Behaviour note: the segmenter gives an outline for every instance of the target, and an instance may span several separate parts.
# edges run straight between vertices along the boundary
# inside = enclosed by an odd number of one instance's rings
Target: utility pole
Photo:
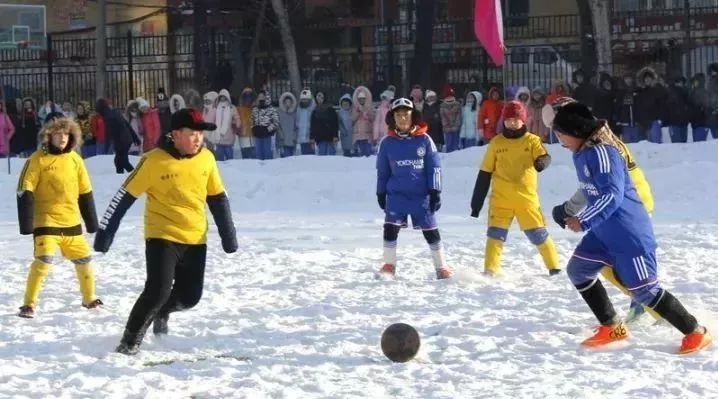
[[[97,69],[96,67],[96,98],[105,98],[106,78],[106,36],[107,14],[107,4],[106,0],[98,0],[98,14],[99,12],[98,24],[96,28],[96,44],[95,48]]]

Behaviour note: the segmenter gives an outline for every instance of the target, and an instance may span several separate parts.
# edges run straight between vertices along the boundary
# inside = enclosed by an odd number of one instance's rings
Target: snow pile
[[[453,398],[486,397],[717,397],[718,352],[714,349],[683,359],[672,354],[681,339],[677,330],[645,321],[632,329],[633,337],[622,346],[598,353],[577,348],[596,322],[564,276],[549,279],[534,248],[522,234],[512,229],[503,257],[504,277],[490,280],[481,275],[486,225],[485,209],[478,221],[467,216],[482,147],[442,156],[445,180],[440,223],[449,262],[459,271],[455,281],[434,282],[427,247],[419,233],[403,230],[399,239],[398,281],[373,281],[372,274],[381,259],[381,213],[376,204],[374,159],[300,157],[269,161],[231,161],[220,164],[240,234],[240,252],[229,257],[222,252],[212,225],[204,298],[194,310],[171,315],[171,335],[160,340],[148,334],[139,356],[132,358],[113,353],[134,300],[142,289],[145,273],[140,202],[127,215],[108,256],[96,256],[98,293],[108,306],[98,312],[82,310],[73,269],[69,263],[56,264],[41,295],[37,319],[27,320],[14,317],[22,298],[27,269],[32,253],[32,239],[17,235],[15,188],[20,161],[12,160],[13,173],[0,177],[4,199],[0,204],[0,241],[6,254],[0,261],[3,279],[0,289],[0,397],[140,397],[353,398],[412,397]],[[718,140],[699,144],[671,145],[641,144],[630,146],[652,185],[656,201],[656,231],[661,247],[658,253],[664,283],[717,334],[718,326],[713,314],[718,308],[713,276],[718,262]],[[577,185],[570,154],[556,145],[548,148],[555,162],[540,178],[540,193],[545,215],[550,219],[550,208],[571,196]],[[393,365],[382,356],[378,341],[384,327],[400,321],[415,325],[422,337],[422,348],[415,362]],[[125,177],[116,175],[109,156],[88,160],[100,213]],[[580,237],[548,224],[564,262]],[[628,300],[612,289],[618,311],[626,310]]]

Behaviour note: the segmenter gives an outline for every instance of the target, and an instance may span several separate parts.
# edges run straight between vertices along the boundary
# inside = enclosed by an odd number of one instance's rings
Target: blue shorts
[[[387,203],[387,208],[385,212],[385,223],[399,226],[403,228],[408,226],[408,218],[411,217],[412,225],[414,229],[429,230],[433,230],[438,228],[435,214],[429,211],[428,206],[428,201],[418,202],[407,203],[403,203],[403,210],[392,209],[390,202]]]
[[[574,252],[570,265],[574,269],[569,271],[569,276],[574,284],[580,284],[596,278],[602,267],[609,266],[613,267],[614,274],[622,285],[631,291],[657,284],[657,266],[655,251],[645,252],[638,251],[634,254],[627,255],[621,254],[613,254],[594,235],[589,232],[583,238]]]

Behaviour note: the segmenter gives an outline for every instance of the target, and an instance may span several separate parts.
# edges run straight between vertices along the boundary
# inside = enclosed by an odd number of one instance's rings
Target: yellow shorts
[[[514,218],[518,219],[519,226],[522,231],[531,230],[543,227],[545,227],[545,220],[541,209],[537,207],[533,208],[502,208],[490,206],[489,213],[489,228],[497,228],[507,230],[510,228]]]
[[[48,235],[34,236],[34,257],[39,260],[45,263],[52,264],[58,248],[60,249],[62,256],[77,264],[89,263],[91,256],[90,248],[83,235],[70,236]]]

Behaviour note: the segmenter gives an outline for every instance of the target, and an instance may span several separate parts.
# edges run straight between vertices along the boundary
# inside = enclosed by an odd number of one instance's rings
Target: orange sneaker
[[[694,332],[685,336],[682,341],[678,354],[688,354],[696,352],[710,345],[712,341],[712,337],[711,336],[705,327],[703,327],[703,332]]]
[[[622,321],[611,326],[599,326],[593,336],[583,341],[581,345],[588,347],[597,347],[628,338],[628,333],[625,325]]]
[[[452,269],[446,266],[445,266],[436,270],[436,275],[438,280],[444,279],[448,279],[452,277],[454,273]]]
[[[394,277],[395,275],[395,266],[387,263],[383,265],[381,269],[376,273],[376,277],[379,278]]]

